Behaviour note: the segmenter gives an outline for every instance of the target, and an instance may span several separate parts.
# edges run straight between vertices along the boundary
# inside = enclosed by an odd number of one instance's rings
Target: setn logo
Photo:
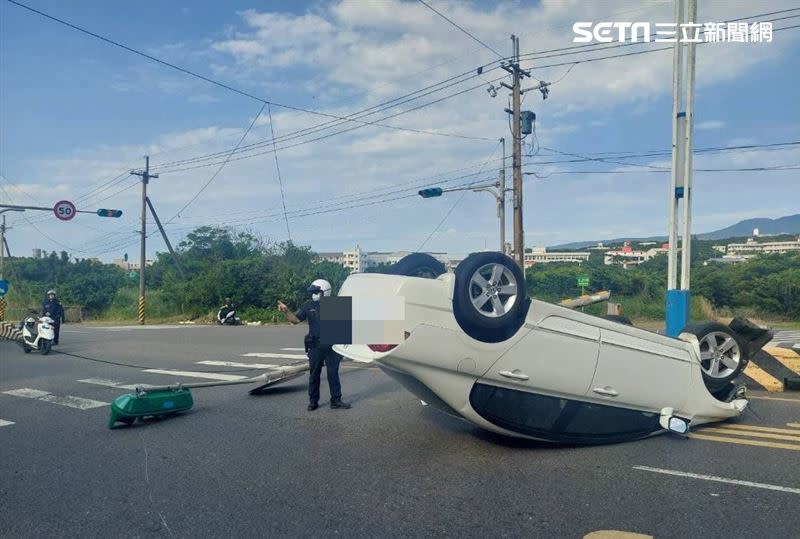
[[[573,26],[573,30],[576,35],[573,39],[573,43],[591,43],[593,40],[601,43],[609,43],[614,41],[625,42],[630,35],[631,42],[638,42],[640,36],[642,42],[650,42],[650,22],[601,22],[597,23],[587,22],[576,22]]]

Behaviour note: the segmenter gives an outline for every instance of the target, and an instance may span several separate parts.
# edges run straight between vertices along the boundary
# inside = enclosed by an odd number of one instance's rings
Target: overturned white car
[[[743,387],[732,384],[749,358],[748,341],[727,326],[711,322],[689,327],[676,339],[526,297],[521,269],[510,258],[500,253],[483,252],[468,256],[452,274],[445,274],[442,265],[426,255],[416,254],[397,264],[402,275],[356,274],[349,276],[338,295],[358,297],[403,296],[405,301],[405,341],[398,345],[335,345],[336,352],[356,361],[374,361],[428,404],[440,406],[483,428],[506,435],[555,442],[584,444],[609,443],[641,438],[666,430],[685,433],[689,427],[737,416],[748,406]]]

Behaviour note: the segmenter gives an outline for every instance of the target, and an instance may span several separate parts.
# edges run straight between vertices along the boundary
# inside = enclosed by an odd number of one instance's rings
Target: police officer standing
[[[332,287],[329,282],[323,279],[317,279],[310,286],[307,291],[311,293],[311,300],[306,301],[296,313],[292,313],[284,303],[278,300],[278,310],[287,314],[287,318],[293,325],[308,320],[309,332],[305,339],[306,348],[310,363],[309,394],[309,401],[308,410],[313,411],[317,409],[320,396],[320,377],[323,364],[327,367],[327,377],[331,396],[330,407],[334,409],[349,409],[351,405],[341,400],[341,387],[339,373],[340,356],[332,350],[332,346],[320,343],[320,329],[319,302],[322,296],[330,296]]]
[[[59,301],[56,298],[56,291],[52,289],[47,292],[47,296],[43,304],[42,311],[44,315],[48,315],[54,322],[54,339],[53,344],[58,346],[59,342],[60,326],[65,321],[63,308]]]

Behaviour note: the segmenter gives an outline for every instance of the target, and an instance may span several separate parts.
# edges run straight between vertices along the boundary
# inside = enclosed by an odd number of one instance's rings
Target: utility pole
[[[512,157],[513,176],[514,244],[513,248],[516,260],[520,267],[524,270],[524,249],[522,176],[521,131],[520,119],[521,107],[521,82],[522,78],[531,76],[529,71],[521,69],[519,65],[519,38],[512,34],[513,57],[511,62],[501,62],[501,67],[512,75],[514,83],[510,86],[502,81],[501,85],[511,90],[512,96],[512,110],[505,110],[512,115],[513,159]]]
[[[151,178],[158,178],[158,174],[150,174],[149,169],[149,156],[145,156],[145,167],[144,171],[131,171],[131,174],[142,177],[141,225],[139,284],[138,313],[138,322],[143,325],[145,322],[145,278],[146,256],[146,228],[147,206],[147,185]]]
[[[500,141],[502,145],[502,156],[503,154],[502,165],[499,174],[499,185],[498,185],[500,196],[498,200],[498,215],[500,222],[500,252],[504,254],[506,253],[505,244],[505,198],[506,188],[505,165],[506,160],[505,145],[505,139],[501,137]]]

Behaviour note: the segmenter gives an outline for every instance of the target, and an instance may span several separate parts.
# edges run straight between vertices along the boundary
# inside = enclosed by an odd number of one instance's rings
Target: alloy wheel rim
[[[727,333],[719,331],[714,331],[704,336],[700,341],[700,351],[701,367],[705,373],[714,378],[724,378],[732,374],[739,366],[741,359],[741,351],[739,346],[735,339]]]
[[[501,317],[512,310],[517,301],[518,293],[518,285],[517,280],[512,271],[501,263],[490,263],[482,266],[473,273],[470,279],[469,286],[470,300],[474,308],[483,316],[491,318]]]

